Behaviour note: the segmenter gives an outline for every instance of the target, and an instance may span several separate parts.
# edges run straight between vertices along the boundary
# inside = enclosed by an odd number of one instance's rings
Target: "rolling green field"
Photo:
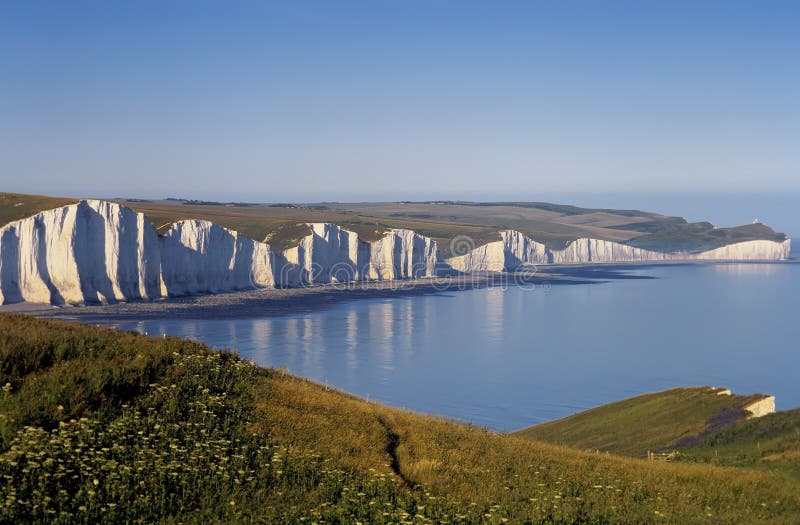
[[[676,389],[634,397],[515,432],[518,437],[581,449],[599,450],[632,457],[645,457],[649,451],[660,453],[673,453],[669,460],[677,462],[763,469],[786,474],[800,481],[800,409],[778,412],[753,419],[741,408],[762,396],[717,395],[717,390],[708,387],[676,388]]]
[[[771,414],[763,417],[740,422],[732,426],[720,429],[707,435],[697,444],[679,448],[680,453],[677,457],[678,461],[741,467],[750,467],[783,472],[800,481],[800,408]]]
[[[379,405],[273,370],[260,368],[226,352],[213,352],[201,344],[173,338],[157,339],[93,327],[5,314],[0,316],[0,409],[0,523],[94,523],[98,522],[179,523],[647,523],[797,523],[800,518],[800,482],[783,474],[753,468],[655,462],[569,449]]]
[[[668,448],[679,440],[695,436],[707,430],[715,418],[724,420],[717,423],[720,427],[744,419],[747,414],[741,407],[760,398],[759,396],[718,395],[718,390],[707,387],[677,388],[661,392],[647,394],[612,403],[572,415],[562,419],[533,426],[514,433],[519,437],[582,449],[600,450],[628,456],[646,457],[647,452]]]
[[[51,197],[36,195],[26,195],[0,192],[0,225],[4,225],[10,222],[25,218],[35,214],[41,211],[56,208],[75,203],[78,199]]]
[[[562,248],[569,242],[582,236],[622,242],[645,248],[666,251],[684,250],[694,252],[710,249],[734,242],[757,239],[783,240],[785,236],[760,223],[733,228],[715,228],[709,223],[687,223],[684,219],[636,210],[594,209],[539,202],[483,203],[452,201],[424,202],[281,204],[220,203],[177,199],[153,200],[131,199],[111,199],[146,215],[160,233],[166,232],[174,221],[185,219],[202,219],[211,221],[260,241],[266,241],[279,250],[293,246],[309,232],[307,222],[332,222],[358,233],[360,238],[367,241],[377,240],[390,228],[410,229],[435,239],[444,257],[451,255],[451,244],[454,239],[467,235],[475,247],[499,239],[499,231],[507,229],[518,230],[553,248]],[[0,224],[32,215],[37,212],[70,203],[76,200],[30,195],[0,193]]]

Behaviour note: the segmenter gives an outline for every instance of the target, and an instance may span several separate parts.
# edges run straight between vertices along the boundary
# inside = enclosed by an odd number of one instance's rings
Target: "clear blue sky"
[[[800,1],[628,1],[476,2],[433,0],[319,1],[50,1],[0,1],[0,189],[55,194],[109,196],[165,196],[272,201],[281,200],[443,198],[536,198],[569,194],[800,194]]]

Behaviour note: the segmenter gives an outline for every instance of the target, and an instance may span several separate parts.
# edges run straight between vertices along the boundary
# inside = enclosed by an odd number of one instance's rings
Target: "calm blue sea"
[[[390,405],[455,418],[499,430],[513,430],[637,394],[683,385],[727,386],[740,393],[766,392],[776,395],[779,410],[800,405],[800,264],[710,264],[637,268],[629,273],[654,279],[623,279],[599,283],[530,289],[494,288],[390,299],[357,300],[315,312],[273,318],[201,321],[172,319],[107,324],[157,335],[163,333],[196,339],[217,347],[232,348],[263,365],[288,368],[290,372]]]

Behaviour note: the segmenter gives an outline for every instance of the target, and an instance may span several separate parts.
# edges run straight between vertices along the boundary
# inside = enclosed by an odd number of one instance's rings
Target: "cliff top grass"
[[[241,360],[233,353],[212,351],[201,344],[173,338],[155,339],[106,329],[0,314],[0,400],[0,523],[145,522],[406,523],[796,523],[800,517],[800,483],[786,476],[751,469],[662,463],[579,451],[494,433],[476,427],[386,407]]]
[[[0,192],[0,226],[4,225],[10,222],[29,217],[45,210],[52,209],[78,202],[78,199],[21,194]]]
[[[800,409],[777,412],[761,417],[740,422],[705,435],[703,439],[691,445],[677,448],[681,454],[676,457],[678,461],[718,465],[756,468],[776,471],[785,473],[800,481]]]
[[[434,239],[445,258],[451,255],[451,242],[466,235],[476,247],[499,239],[499,232],[506,229],[518,230],[538,241],[558,250],[579,237],[590,237],[626,243],[653,250],[699,252],[732,243],[755,239],[784,240],[785,236],[762,224],[747,225],[734,228],[716,228],[708,222],[690,223],[681,218],[636,210],[596,209],[540,202],[496,202],[482,203],[454,201],[353,203],[282,204],[227,203],[170,198],[165,200],[111,199],[146,215],[160,234],[165,233],[174,222],[184,219],[199,219],[211,221],[259,241],[266,241],[279,251],[293,246],[308,233],[307,222],[330,222],[356,232],[365,241],[376,241],[390,228],[410,229]],[[0,225],[41,211],[75,202],[74,199],[0,193]]]
[[[686,442],[717,427],[729,425],[745,419],[748,414],[742,407],[760,399],[763,395],[720,395],[718,389],[708,387],[673,388],[663,392],[651,393],[608,404],[572,415],[565,418],[533,426],[516,432],[518,437],[582,449],[605,451],[628,456],[646,457],[647,452],[675,448],[680,441]]]
[[[760,239],[781,242],[787,239],[785,234],[776,232],[766,225],[758,223],[726,228],[715,228],[709,223],[697,223],[684,228],[666,229],[634,238],[629,242],[634,246],[651,250],[660,250],[667,246],[672,251],[701,252],[729,244],[740,242]]]

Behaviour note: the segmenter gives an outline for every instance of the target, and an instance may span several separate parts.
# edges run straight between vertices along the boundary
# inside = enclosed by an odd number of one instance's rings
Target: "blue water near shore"
[[[154,335],[163,333],[196,339],[217,347],[233,348],[260,364],[275,367],[286,366],[290,372],[390,405],[455,418],[499,430],[512,430],[641,393],[685,385],[726,386],[740,393],[766,392],[777,396],[778,409],[800,407],[800,264],[709,264],[634,268],[628,273],[655,278],[613,280],[601,283],[533,288],[493,288],[386,299],[355,300],[314,312],[272,318],[209,320],[165,319],[107,324]]]

